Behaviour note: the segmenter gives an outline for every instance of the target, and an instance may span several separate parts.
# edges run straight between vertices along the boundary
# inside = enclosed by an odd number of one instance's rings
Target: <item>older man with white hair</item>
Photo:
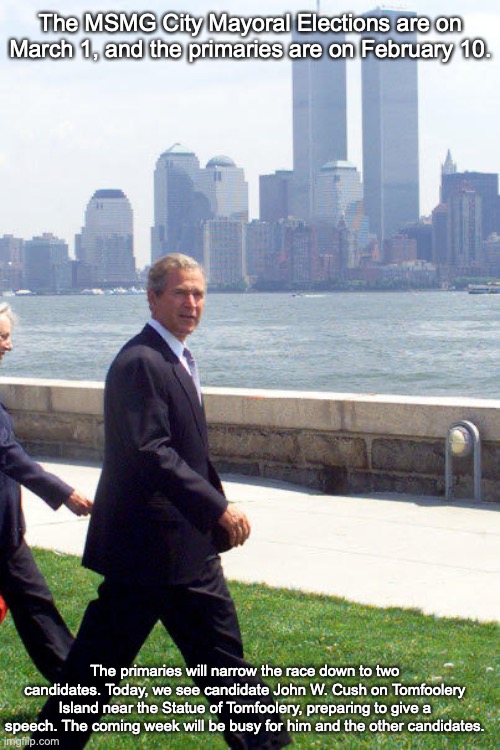
[[[20,484],[24,486],[47,502],[55,510],[64,504],[75,514],[81,516],[88,515],[92,507],[92,502],[54,475],[46,471],[27,454],[16,438],[11,417],[0,403],[0,593],[11,613],[17,630],[31,658],[40,672],[51,682],[55,682],[58,678],[73,641],[72,636],[57,608],[47,584],[38,567],[24,538],[25,524],[22,508]],[[13,316],[10,306],[0,302],[0,360],[13,349],[11,335]]]

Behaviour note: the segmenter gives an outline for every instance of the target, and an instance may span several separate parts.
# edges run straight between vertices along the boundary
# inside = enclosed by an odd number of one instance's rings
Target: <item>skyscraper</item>
[[[220,218],[207,221],[203,226],[203,247],[204,251],[203,264],[205,269],[207,281],[209,285],[224,287],[242,284],[246,275],[245,241],[246,237],[245,224],[241,221]]]
[[[283,263],[282,267],[286,272],[286,279],[292,286],[299,287],[307,286],[315,281],[317,276],[318,256],[316,229],[300,221],[289,221],[283,223]]]
[[[491,235],[483,244],[483,258],[485,267],[489,276],[500,277],[500,235],[495,233]]]
[[[442,166],[442,175],[448,175],[453,174],[457,172],[457,164],[453,161],[450,150],[448,150],[447,155],[445,161]]]
[[[209,159],[205,169],[199,171],[196,183],[199,189],[209,200],[211,213],[215,218],[224,218],[244,221],[248,221],[248,185],[245,179],[244,170],[236,165],[232,159],[222,154]]]
[[[293,185],[293,171],[289,170],[278,170],[274,174],[262,175],[259,176],[259,217],[262,222],[277,222],[283,219],[287,219],[291,214],[291,202],[292,198],[291,193]]]
[[[157,159],[154,177],[154,226],[152,230],[152,262],[168,253],[181,252],[194,256],[200,261],[202,253],[200,234],[200,222],[211,217],[210,203],[207,198],[196,189],[200,170],[199,160],[193,152],[177,142]]]
[[[39,293],[52,293],[67,289],[70,285],[70,268],[68,250],[68,246],[65,240],[56,237],[50,233],[45,233],[25,242],[23,248],[23,275],[24,285],[27,289]]]
[[[322,166],[316,178],[314,209],[313,214],[315,218],[332,223],[336,226],[349,205],[362,201],[363,191],[360,174],[354,165],[346,161],[332,161]]]
[[[129,201],[123,191],[115,189],[101,189],[94,193],[87,206],[85,214],[85,224],[76,240],[76,258],[90,267],[92,281],[98,285],[120,285],[133,283],[135,279],[135,261],[133,247],[133,212]]]
[[[496,219],[496,207],[498,199],[499,183],[498,174],[494,173],[468,172],[455,172],[442,172],[441,194],[443,203],[449,201],[453,193],[462,191],[464,189],[474,190],[481,198],[482,226],[482,235],[485,240],[491,234],[498,230]]]
[[[438,265],[446,265],[448,262],[448,231],[449,207],[447,203],[441,203],[432,211],[432,261]]]
[[[328,56],[328,46],[334,41],[340,43],[344,41],[346,35],[339,33],[302,33],[294,32],[294,42],[304,42],[319,43],[323,45],[324,53],[320,59],[309,58],[294,60],[292,64],[293,88],[293,157],[294,183],[292,207],[292,214],[301,219],[309,219],[313,213],[315,179],[322,166],[330,161],[347,160],[346,62],[344,58],[333,59]]]
[[[246,226],[246,251],[247,273],[251,281],[258,281],[260,285],[271,288],[283,279],[280,274],[280,261],[282,253],[283,223],[254,220]]]
[[[351,236],[353,250],[349,255],[347,267],[355,267],[359,259],[370,239],[368,219],[364,213],[363,200],[363,188],[360,174],[354,165],[346,161],[332,161],[322,167],[315,181],[314,216],[314,223],[325,223],[338,228],[339,222],[343,221]]]
[[[457,266],[463,269],[469,269],[475,266],[480,266],[482,262],[482,200],[480,195],[470,187],[461,187],[452,193],[448,200],[449,209],[448,218],[448,253],[447,264],[453,266]]]
[[[0,290],[2,291],[19,289],[22,284],[22,272],[23,268],[22,257],[24,242],[21,238],[17,238],[12,235],[3,235],[0,239]]]
[[[419,159],[417,62],[413,59],[379,59],[372,54],[362,59],[362,120],[363,142],[363,176],[365,211],[370,220],[370,230],[376,235],[381,243],[400,231],[406,224],[415,222],[419,217]],[[390,19],[391,31],[386,34],[370,32],[369,37],[381,43],[390,39],[400,42],[416,42],[416,34],[395,32],[397,18],[417,16],[415,12],[378,9],[365,14],[366,17],[385,17]]]

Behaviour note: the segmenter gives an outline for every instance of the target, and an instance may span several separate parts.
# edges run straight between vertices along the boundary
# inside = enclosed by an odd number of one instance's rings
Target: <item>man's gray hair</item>
[[[147,289],[158,295],[162,294],[167,284],[168,276],[169,272],[173,270],[199,269],[203,274],[203,269],[200,263],[192,257],[179,253],[172,253],[158,259],[151,267],[148,274],[148,278]]]
[[[5,315],[9,318],[12,323],[15,323],[16,318],[12,310],[10,305],[6,302],[0,302],[0,316]]]

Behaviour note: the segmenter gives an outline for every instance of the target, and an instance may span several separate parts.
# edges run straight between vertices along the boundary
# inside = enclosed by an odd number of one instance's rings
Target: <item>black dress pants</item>
[[[226,584],[219,559],[215,558],[207,561],[204,571],[198,580],[184,585],[142,586],[106,579],[99,588],[99,597],[89,604],[61,678],[62,684],[94,686],[102,695],[72,698],[73,702],[94,704],[99,701],[100,714],[111,698],[105,684],[120,681],[120,668],[130,666],[156,623],[160,620],[181,652],[187,666],[208,665],[208,676],[192,678],[202,691],[208,686],[229,686],[237,684],[263,685],[261,677],[210,677],[210,667],[250,667],[244,659],[240,631],[235,608]],[[218,718],[225,723],[224,739],[233,750],[274,750],[291,743],[287,731],[271,732],[265,730],[266,718],[276,723],[280,718],[272,709],[268,713],[232,714],[226,702],[273,704],[272,696],[227,696]],[[59,696],[48,699],[37,721],[50,721],[57,729],[56,733],[41,733],[33,735],[34,739],[53,737],[59,738],[59,750],[77,750],[84,747],[91,733],[90,725],[99,718],[93,713],[58,714]],[[231,730],[230,720],[262,722],[262,731],[256,734]],[[60,722],[68,719],[89,724],[88,732],[72,732]],[[116,668],[117,678],[96,674],[91,664]],[[209,698],[211,703],[220,702],[221,698]]]
[[[73,641],[72,636],[55,605],[52,595],[38,567],[26,542],[23,540],[20,546],[0,553],[0,590],[9,608],[17,630],[29,655],[37,668],[48,681],[53,682],[58,680]]]

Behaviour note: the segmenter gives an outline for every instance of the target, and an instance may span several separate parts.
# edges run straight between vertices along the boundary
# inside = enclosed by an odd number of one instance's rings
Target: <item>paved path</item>
[[[352,601],[379,606],[416,607],[426,613],[482,620],[500,620],[500,504],[446,503],[441,499],[396,495],[361,497],[326,496],[281,482],[228,475],[224,479],[227,496],[241,503],[252,523],[252,535],[246,546],[222,555],[227,578],[340,596]],[[31,544],[81,555],[86,534],[87,520],[75,518],[65,507],[55,513],[42,501],[25,491],[23,496],[28,525],[28,539]],[[45,467],[92,497],[100,473],[97,467],[77,464],[44,462]]]

